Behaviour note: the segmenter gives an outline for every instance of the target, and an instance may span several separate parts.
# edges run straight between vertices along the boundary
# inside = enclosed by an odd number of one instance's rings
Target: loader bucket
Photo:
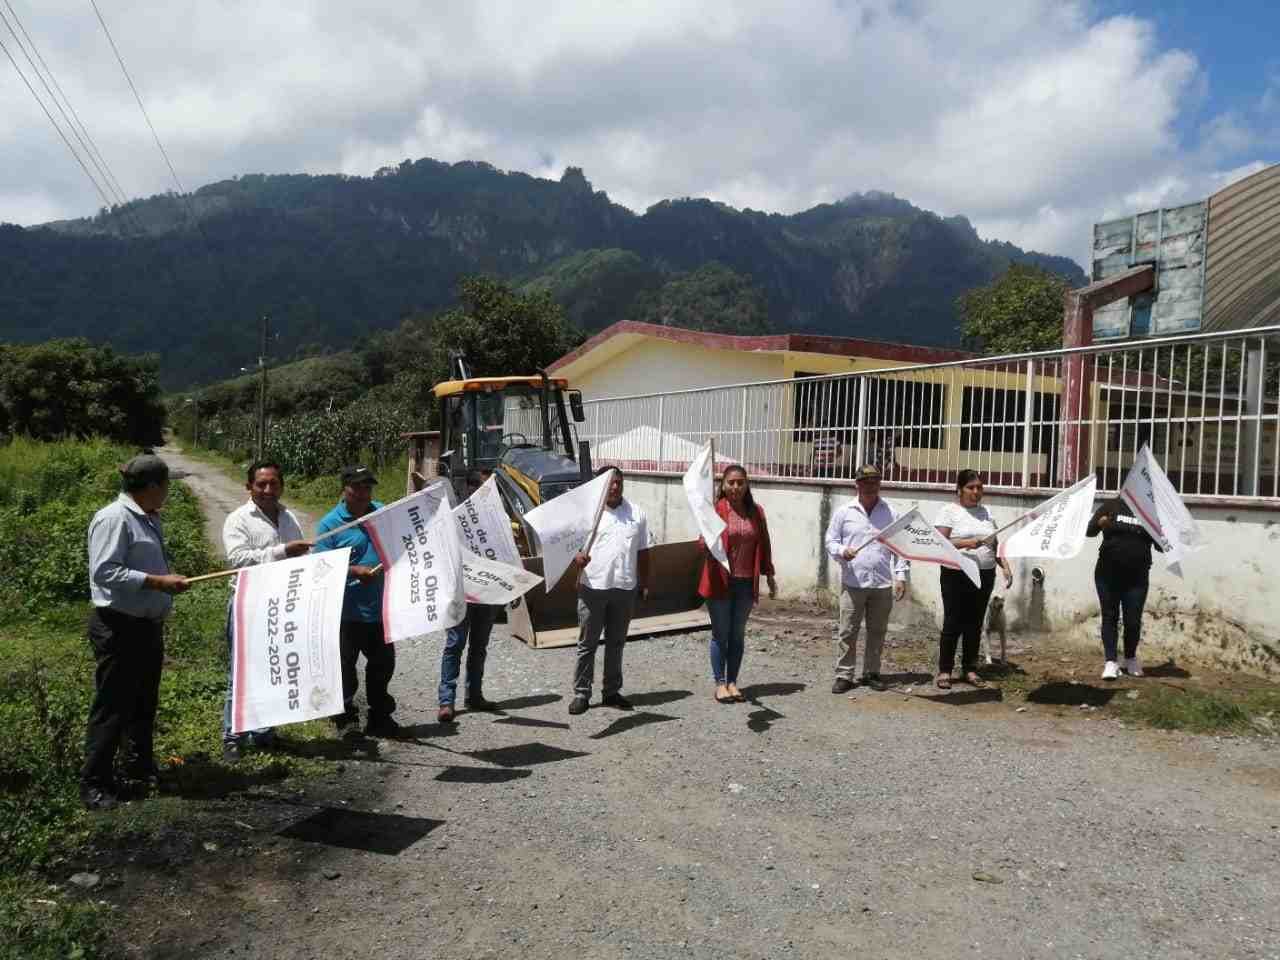
[[[629,638],[710,628],[709,616],[696,590],[704,556],[697,540],[654,545],[649,551],[654,588],[647,601],[639,601],[628,632]],[[578,637],[577,604],[577,577],[569,571],[548,594],[542,585],[530,591],[507,612],[511,633],[535,649],[576,645]],[[542,557],[523,559],[526,570],[543,575]]]

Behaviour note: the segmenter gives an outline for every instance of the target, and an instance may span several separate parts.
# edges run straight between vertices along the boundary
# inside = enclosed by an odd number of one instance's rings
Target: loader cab
[[[433,389],[439,405],[440,441],[440,475],[449,477],[460,494],[470,470],[493,471],[506,478],[518,514],[582,482],[582,469],[576,449],[576,423],[582,419],[581,396],[563,379],[534,376],[474,378],[442,382]]]

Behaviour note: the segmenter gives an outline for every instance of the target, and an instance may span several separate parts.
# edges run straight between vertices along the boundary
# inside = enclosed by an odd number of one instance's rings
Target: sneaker
[[[855,685],[853,681],[843,677],[837,677],[833,683],[831,690],[832,694],[838,695],[847,693],[853,689]]]
[[[498,709],[495,703],[484,698],[483,695],[477,695],[473,697],[467,697],[464,702],[465,707],[468,711],[485,712],[493,712]]]
[[[1124,673],[1134,677],[1143,677],[1144,673],[1140,662],[1136,657],[1124,659],[1122,668]]]
[[[360,735],[359,713],[350,711],[338,715],[332,718],[336,734],[343,740],[359,739]]]
[[[81,799],[86,809],[92,811],[104,811],[114,809],[119,803],[117,796],[109,790],[97,787],[81,787]]]
[[[568,713],[572,715],[579,715],[587,711],[589,704],[588,697],[581,695],[576,695],[569,704]]]
[[[1102,679],[1107,680],[1116,680],[1119,676],[1119,668],[1116,661],[1110,660],[1105,663],[1102,675]]]
[[[241,747],[239,741],[233,740],[223,741],[222,756],[224,761],[230,763],[238,762],[242,758]]]
[[[883,692],[887,690],[887,685],[881,678],[880,674],[876,673],[865,674],[860,681],[861,685],[878,692]]]
[[[365,736],[385,738],[394,738],[400,735],[402,729],[400,724],[391,716],[376,719],[370,718],[364,729]]]
[[[619,693],[614,693],[603,696],[601,701],[602,705],[611,707],[621,710],[628,711],[633,709],[633,705]]]
[[[453,704],[442,704],[437,711],[437,721],[440,723],[453,723],[455,718],[455,710]]]

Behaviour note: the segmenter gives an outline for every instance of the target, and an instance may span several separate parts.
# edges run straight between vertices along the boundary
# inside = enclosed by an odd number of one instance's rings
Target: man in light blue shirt
[[[895,512],[880,496],[881,473],[874,465],[863,465],[855,475],[858,498],[836,511],[827,528],[824,542],[828,555],[840,562],[842,575],[833,695],[846,693],[855,686],[856,647],[859,630],[865,618],[867,635],[862,684],[881,692],[886,688],[880,676],[882,649],[894,600],[904,597],[910,562],[896,556],[873,538],[897,519]]]
[[[90,592],[93,606],[87,633],[96,660],[95,693],[87,722],[85,764],[81,774],[81,798],[89,810],[115,807],[119,791],[114,779],[115,756],[122,739],[127,736],[130,748],[125,761],[125,778],[151,788],[156,785],[158,773],[152,753],[163,653],[163,621],[172,608],[172,596],[189,588],[186,578],[170,573],[158,511],[168,496],[169,469],[161,458],[146,453],[130,460],[121,470],[123,490],[116,500],[96,513],[88,530]]]
[[[351,578],[345,591],[340,630],[340,655],[345,711],[334,719],[340,733],[358,732],[359,712],[354,700],[358,687],[357,662],[362,653],[365,658],[366,697],[370,711],[364,733],[371,736],[395,737],[401,730],[393,715],[397,703],[387,690],[395,668],[395,646],[385,642],[381,611],[384,579],[380,571],[374,572],[381,562],[363,526],[356,526],[330,537],[324,534],[380,509],[383,504],[371,498],[377,479],[366,466],[351,466],[342,471],[343,498],[317,525],[316,552],[350,547],[349,573]]]

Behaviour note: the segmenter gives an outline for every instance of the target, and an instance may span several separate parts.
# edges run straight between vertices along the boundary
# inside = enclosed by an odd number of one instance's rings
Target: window
[[[1026,391],[1016,389],[967,387],[963,389],[960,440],[960,449],[966,451],[999,452],[1024,452],[1024,422],[1026,414]],[[1032,453],[1049,453],[1054,449],[1059,397],[1052,393],[1034,393],[1033,398],[1032,421]]]
[[[905,379],[850,377],[815,379],[824,375],[796,372],[794,392],[794,439],[798,442],[809,442],[832,437],[848,447],[856,444],[859,397],[865,379],[868,401],[866,422],[868,450],[878,443],[890,447],[941,448],[944,442],[945,390],[943,384]]]

